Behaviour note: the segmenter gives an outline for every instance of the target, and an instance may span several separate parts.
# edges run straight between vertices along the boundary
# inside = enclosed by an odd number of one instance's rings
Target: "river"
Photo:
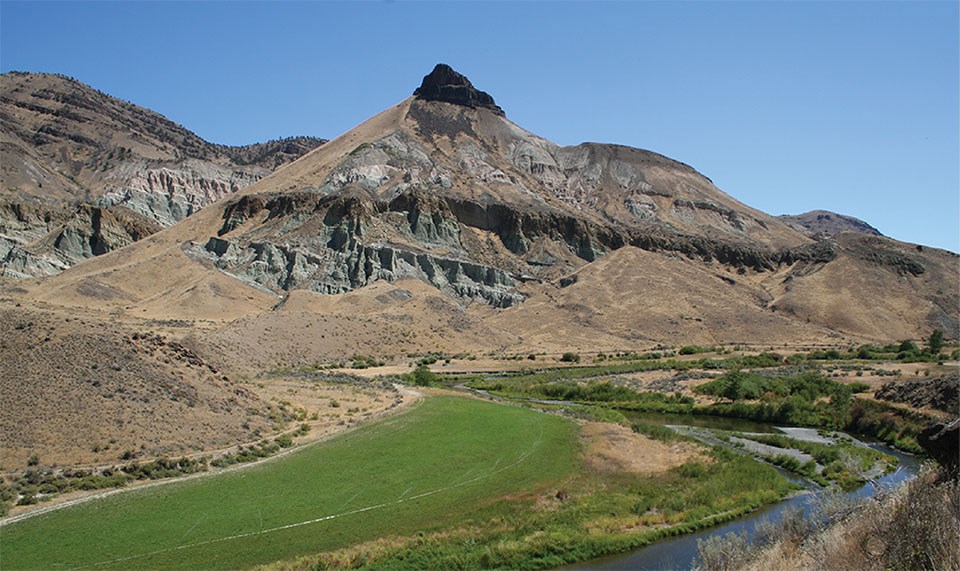
[[[564,570],[594,571],[607,570],[646,570],[691,569],[698,558],[697,541],[711,536],[746,532],[748,539],[752,539],[758,524],[763,521],[778,520],[786,510],[799,509],[808,514],[817,496],[815,492],[791,497],[781,502],[756,511],[743,517],[706,530],[660,541],[626,554],[620,554],[565,567]],[[694,425],[703,427],[770,432],[775,430],[772,425],[745,421],[735,421],[731,425],[728,419],[682,415],[663,415],[663,420],[655,415],[644,413],[631,416],[631,420],[647,421],[653,423]],[[916,475],[920,464],[915,457],[898,451],[881,444],[869,443],[870,446],[880,451],[897,457],[900,463],[896,471],[879,478],[876,483],[881,489],[894,486]],[[873,483],[868,483],[847,495],[860,498],[872,496],[878,490]]]
[[[812,492],[791,497],[721,525],[701,531],[659,541],[634,551],[579,563],[559,568],[565,571],[598,571],[692,569],[698,558],[697,541],[716,535],[737,534],[745,532],[748,539],[752,539],[758,524],[764,521],[778,520],[786,510],[801,509],[805,515],[809,513],[817,498],[817,487],[802,481],[778,468],[789,479],[807,486]],[[662,425],[681,425],[724,430],[761,433],[780,433],[775,425],[743,419],[716,416],[622,411],[630,421]],[[881,489],[895,486],[915,476],[921,465],[917,458],[879,443],[867,443],[871,447],[898,458],[899,464],[897,470],[846,494],[851,497],[862,498],[875,495],[878,485]],[[577,405],[561,401],[544,401],[529,399],[540,403]],[[456,387],[491,396],[487,392],[460,385]]]

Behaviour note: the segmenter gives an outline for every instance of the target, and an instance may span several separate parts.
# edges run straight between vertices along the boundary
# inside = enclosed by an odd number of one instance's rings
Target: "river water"
[[[748,539],[752,539],[758,524],[763,521],[778,520],[786,510],[800,509],[808,514],[816,499],[816,492],[792,497],[781,502],[756,511],[743,517],[706,530],[656,542],[632,552],[589,561],[562,568],[566,570],[595,571],[606,570],[646,570],[691,569],[696,562],[698,556],[697,542],[712,536],[746,532]],[[869,483],[847,495],[858,498],[869,497],[875,494],[878,486],[882,489],[897,485],[916,475],[920,463],[914,456],[903,453],[880,444],[868,445],[880,451],[897,457],[900,463],[896,471],[878,478],[876,485]],[[775,430],[772,426],[759,423],[739,424],[735,427],[720,426],[712,421],[724,421],[728,420],[678,415],[669,415],[670,419],[664,419],[664,424],[690,424],[694,419],[699,427],[770,432]],[[639,416],[653,423],[661,419],[644,413]]]

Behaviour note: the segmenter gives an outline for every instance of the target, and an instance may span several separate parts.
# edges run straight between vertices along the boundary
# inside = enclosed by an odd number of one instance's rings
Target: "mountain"
[[[596,143],[560,147],[511,123],[494,99],[443,64],[425,77],[415,94],[298,160],[162,232],[38,283],[20,286],[24,300],[83,307],[148,318],[214,320],[222,324],[204,337],[224,355],[261,355],[263,362],[309,362],[359,347],[393,357],[414,350],[451,350],[458,347],[492,351],[605,350],[682,343],[789,344],[918,338],[937,326],[957,338],[960,298],[957,254],[863,234],[843,233],[831,238],[813,239],[782,220],[739,203],[690,166],[649,151]]]
[[[797,215],[779,215],[780,219],[810,237],[816,239],[832,237],[842,232],[853,232],[876,236],[883,236],[878,230],[862,220],[853,217],[822,210],[816,210]]]
[[[6,276],[52,275],[86,258],[121,247],[179,221],[213,201],[240,190],[325,142],[319,138],[297,137],[240,147],[214,145],[158,114],[104,94],[70,78],[57,75],[12,72],[0,75],[0,266]]]

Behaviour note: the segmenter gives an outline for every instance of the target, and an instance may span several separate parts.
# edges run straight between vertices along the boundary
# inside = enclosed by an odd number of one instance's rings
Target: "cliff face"
[[[93,220],[80,205],[102,210],[120,207],[152,221],[137,222],[139,229],[121,240],[107,241],[108,250],[128,243],[148,227],[156,229],[174,224],[212,202],[252,184],[285,163],[295,159],[324,142],[319,139],[300,137],[240,147],[214,145],[157,114],[108,96],[62,75],[12,73],[0,75],[0,199],[8,207],[0,209],[0,215],[14,207],[44,212],[46,220],[25,227],[29,219],[0,216],[0,266],[4,275],[21,277],[54,274],[93,254],[97,249],[76,247],[75,240],[54,240],[51,235],[77,232],[90,238],[99,231],[87,224]]]
[[[155,220],[163,226],[171,226],[207,205],[250,185],[269,173],[266,169],[246,170],[236,170],[214,163],[192,159],[185,159],[172,166],[151,165],[147,162],[129,162],[113,170],[107,178],[105,187],[106,191],[95,203],[108,206],[121,205]]]
[[[5,239],[0,240],[0,262],[5,276],[21,278],[56,274],[90,257],[97,256],[130,244],[161,230],[163,226],[154,220],[123,206],[102,207],[83,203],[70,211],[63,209],[42,210],[28,203],[0,202],[0,218]]]

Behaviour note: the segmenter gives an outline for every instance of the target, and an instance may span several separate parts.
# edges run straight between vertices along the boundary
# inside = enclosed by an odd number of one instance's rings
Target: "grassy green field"
[[[4,569],[145,569],[236,568],[340,548],[392,534],[409,535],[438,531],[495,505],[498,498],[543,487],[577,471],[576,425],[565,419],[520,408],[462,398],[432,397],[405,413],[248,469],[126,492],[38,516],[0,528],[0,566]]]
[[[798,489],[770,466],[719,447],[666,472],[644,476],[623,472],[598,472],[585,468],[559,485],[566,496],[563,500],[547,493],[535,498],[512,498],[479,511],[474,517],[439,532],[368,543],[333,552],[328,552],[267,565],[263,571],[304,571],[361,569],[389,570],[452,569],[544,569],[635,549],[664,538],[695,531],[738,517]]]

